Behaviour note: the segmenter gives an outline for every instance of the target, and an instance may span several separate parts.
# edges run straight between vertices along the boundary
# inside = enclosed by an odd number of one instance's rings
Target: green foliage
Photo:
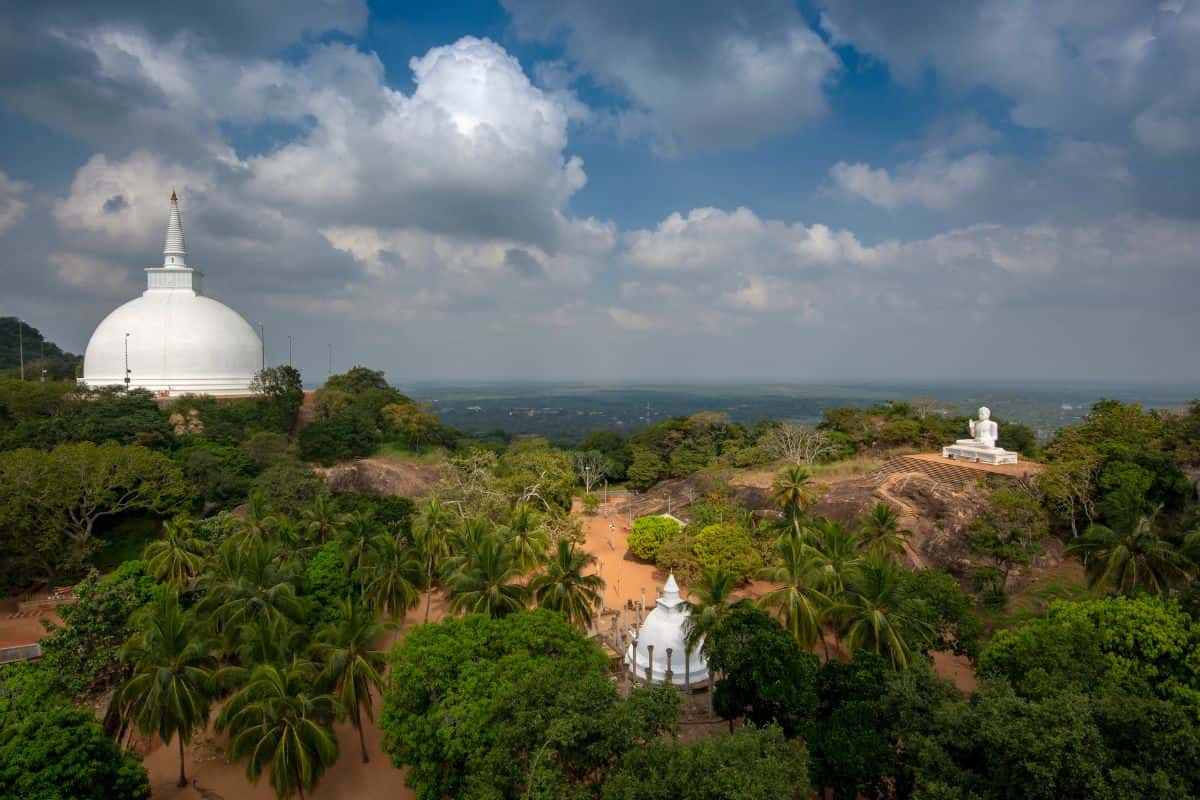
[[[377,523],[393,534],[406,538],[411,538],[413,519],[415,511],[413,501],[407,498],[392,495],[354,494],[336,494],[335,499],[337,510],[346,514],[369,513]]]
[[[904,597],[911,613],[932,631],[932,639],[927,643],[931,651],[950,651],[976,660],[979,653],[981,628],[979,620],[973,611],[975,604],[974,598],[961,588],[953,576],[940,570],[927,569],[904,573],[902,577]]]
[[[739,580],[749,580],[761,566],[761,559],[747,531],[743,528],[731,523],[719,523],[705,526],[695,536],[691,546],[701,569],[711,569],[723,571]]]
[[[678,718],[679,696],[673,689],[639,692],[627,703],[621,703],[612,684],[605,677],[605,655],[559,614],[539,609],[496,619],[475,615],[411,629],[392,657],[392,683],[385,695],[383,716],[384,748],[396,766],[408,766],[408,781],[422,800],[446,797],[518,797],[530,779],[531,797],[563,797],[576,782],[595,780],[595,773],[615,752],[651,740]]]
[[[327,419],[317,419],[302,429],[299,436],[300,457],[305,461],[315,461],[327,466],[339,461],[368,456],[373,452],[378,442],[379,437],[376,427],[366,415],[347,411]]]
[[[316,474],[310,466],[294,459],[285,459],[277,462],[263,471],[253,482],[253,491],[261,497],[273,511],[292,517],[296,517],[314,502],[317,497],[328,493],[328,486],[322,477]]]
[[[987,507],[977,518],[966,536],[973,552],[990,560],[995,572],[995,591],[1001,594],[1006,590],[1009,576],[1015,568],[1027,565],[1043,552],[1041,542],[1049,532],[1044,512],[1035,496],[1021,489],[1003,489],[991,491]]]
[[[242,452],[260,469],[264,469],[281,460],[295,457],[296,449],[292,444],[287,434],[268,431],[260,431],[253,434],[240,445]]]
[[[1177,697],[1194,704],[1200,698],[1200,624],[1183,612],[1177,603],[1146,596],[1135,598],[1108,598],[1100,600],[1055,603],[1046,614],[1013,631],[999,631],[979,657],[979,675],[1007,678],[1021,694],[1038,695],[1058,689],[1099,693],[1108,690],[1140,696]]]
[[[158,448],[166,447],[172,439],[166,416],[159,411],[152,394],[148,391],[105,388],[91,389],[73,384],[44,384],[0,379],[0,450],[28,447],[49,450],[57,445],[84,441],[135,444]]]
[[[590,433],[581,440],[576,449],[583,452],[592,451],[602,453],[609,467],[609,478],[613,481],[620,481],[625,480],[627,471],[633,459],[633,455],[627,437],[619,432],[603,430]]]
[[[637,518],[628,537],[628,546],[635,556],[644,560],[653,561],[656,557],[660,547],[680,532],[680,526],[678,522],[665,516],[654,515]]]
[[[627,482],[630,487],[638,490],[648,488],[656,483],[665,476],[666,466],[660,454],[654,450],[646,447],[631,446],[631,462],[627,470]]]
[[[177,465],[166,456],[139,446],[83,442],[58,446],[48,453],[29,449],[0,453],[0,569],[8,583],[23,573],[27,580],[36,576],[49,577],[78,570],[98,547],[96,523],[119,515],[139,511],[166,514],[178,509],[186,497],[188,488]]]
[[[636,750],[628,754],[604,781],[602,796],[605,800],[760,800],[764,798],[806,800],[813,794],[808,780],[807,759],[804,747],[799,741],[786,739],[778,726],[758,728],[747,726],[729,735],[715,736],[688,743],[661,741],[644,750]]]
[[[89,711],[74,709],[57,691],[52,669],[44,663],[27,662],[7,665],[0,670],[0,796],[14,800],[108,800],[114,798],[141,800],[150,796],[146,772],[135,755],[125,751],[104,733]]]
[[[42,640],[43,661],[63,691],[72,696],[94,695],[120,681],[124,675],[124,668],[117,656],[119,649],[131,635],[130,620],[134,613],[151,599],[156,582],[146,575],[141,562],[131,561],[124,564],[114,572],[102,578],[94,570],[74,588],[77,603],[58,607],[64,625],[52,629],[52,633]]]
[[[596,573],[584,575],[583,571],[595,563],[595,557],[580,549],[573,543],[565,539],[560,539],[544,572],[533,577],[530,583],[531,592],[539,607],[562,613],[569,621],[584,630],[588,630],[596,613],[599,609],[604,580]]]
[[[46,340],[38,329],[14,317],[0,317],[0,375],[16,378],[20,375],[20,365],[23,353],[26,377],[30,383],[38,382],[44,369],[49,380],[58,381],[74,379],[82,364],[82,357],[64,351],[56,344]]]
[[[184,476],[200,500],[208,506],[215,508],[231,508],[243,501],[249,489],[251,480],[258,470],[257,465],[238,448],[213,441],[198,439],[175,452],[172,457],[179,464]]]
[[[710,634],[704,645],[709,670],[722,675],[716,685],[713,702],[716,713],[727,719],[744,717],[757,725],[779,724],[789,737],[801,731],[805,717],[817,704],[815,682],[819,663],[815,655],[801,652],[794,638],[763,611],[745,605],[732,607]]]
[[[552,448],[546,440],[538,436],[514,441],[496,462],[495,475],[500,489],[514,503],[530,503],[548,510],[570,511],[575,483],[574,469],[570,456],[565,452]]]
[[[357,590],[357,584],[345,567],[341,546],[338,541],[330,541],[319,548],[307,563],[305,571],[307,595],[312,601],[309,605],[306,616],[310,626],[334,621],[337,615],[338,603],[350,596]]]
[[[407,403],[391,403],[382,407],[380,411],[385,430],[396,437],[410,449],[420,452],[430,445],[453,443],[453,436],[442,424],[438,417],[430,411],[427,404]]]

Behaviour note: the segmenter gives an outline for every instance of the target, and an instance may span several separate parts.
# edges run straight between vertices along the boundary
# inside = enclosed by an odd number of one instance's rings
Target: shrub
[[[387,527],[392,533],[407,536],[411,535],[411,523],[414,512],[414,502],[408,498],[391,495],[361,494],[347,494],[336,495],[336,503],[339,511],[349,514],[364,512],[370,513],[375,521]]]
[[[253,435],[241,445],[242,452],[260,468],[264,469],[279,461],[292,455],[293,448],[291,442],[286,434],[267,431],[260,431]]]
[[[328,492],[328,488],[324,480],[307,465],[294,459],[288,459],[279,462],[265,470],[255,480],[253,486],[255,492],[261,494],[273,511],[293,517],[297,516],[315,500],[317,496]]]
[[[639,558],[650,561],[654,560],[661,546],[679,532],[681,526],[675,521],[665,516],[647,516],[636,519],[628,539],[629,549]]]
[[[701,569],[720,569],[743,580],[749,579],[760,566],[762,562],[754,543],[745,529],[728,523],[719,523],[704,527],[695,537],[692,548]]]
[[[302,430],[299,436],[300,458],[306,461],[314,461],[328,466],[338,461],[367,456],[373,452],[378,442],[378,433],[369,419],[362,414],[344,413],[327,419],[314,421]]]

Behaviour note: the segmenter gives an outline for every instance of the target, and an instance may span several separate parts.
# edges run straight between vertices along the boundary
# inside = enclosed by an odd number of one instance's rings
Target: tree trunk
[[[432,560],[427,571],[427,600],[424,618],[424,622],[428,624],[432,597]]]
[[[181,732],[178,732],[178,739],[179,743],[180,773],[179,779],[177,786],[181,788],[187,786],[187,780],[185,772],[184,753],[184,743]]]
[[[368,754],[365,745],[365,741],[361,717],[361,707],[355,706],[355,725],[358,731],[360,742],[360,746],[362,754],[362,762],[365,764],[369,762]]]

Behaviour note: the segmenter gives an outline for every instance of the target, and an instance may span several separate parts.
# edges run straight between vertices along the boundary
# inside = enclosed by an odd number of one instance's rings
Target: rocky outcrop
[[[334,493],[357,493],[391,495],[407,497],[423,497],[429,495],[440,476],[438,466],[430,464],[375,458],[368,458],[324,468],[316,468],[317,472],[323,476]]]

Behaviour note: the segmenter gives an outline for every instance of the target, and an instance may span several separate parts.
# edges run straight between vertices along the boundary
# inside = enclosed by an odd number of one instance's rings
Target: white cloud
[[[1179,132],[1200,110],[1200,3],[1137,3],[1082,0],[1013,3],[1008,0],[969,0],[948,4],[931,0],[902,4],[884,0],[823,0],[822,25],[837,43],[850,44],[885,61],[898,79],[915,85],[926,68],[932,68],[946,84],[964,90],[980,86],[996,89],[1015,101],[1010,115],[1016,124],[1092,138],[1135,138],[1163,153],[1179,152],[1184,141]]]
[[[942,151],[930,151],[917,160],[901,163],[893,172],[883,168],[872,168],[869,164],[838,162],[831,168],[830,175],[837,187],[845,193],[861,197],[874,205],[889,209],[917,205],[932,209],[947,209],[982,189],[992,180],[998,160],[989,153],[977,152],[958,158],[948,158]]]
[[[608,316],[620,328],[631,331],[649,331],[666,326],[666,321],[660,317],[656,317],[648,313],[640,313],[624,308],[612,306],[607,309]]]
[[[112,297],[128,297],[133,295],[138,287],[132,281],[132,274],[130,270],[85,254],[66,252],[54,252],[47,257],[57,279],[69,286],[80,291]]]
[[[575,71],[587,74],[625,99],[628,105],[611,118],[619,134],[652,137],[657,150],[666,155],[750,144],[777,133],[790,131],[826,113],[825,87],[841,66],[837,57],[794,8],[782,3],[728,2],[657,4],[579,0],[504,0],[520,36],[540,41],[564,41],[566,56]]]
[[[0,236],[18,224],[24,217],[28,208],[28,201],[25,199],[31,188],[29,184],[11,178],[0,170]]]

